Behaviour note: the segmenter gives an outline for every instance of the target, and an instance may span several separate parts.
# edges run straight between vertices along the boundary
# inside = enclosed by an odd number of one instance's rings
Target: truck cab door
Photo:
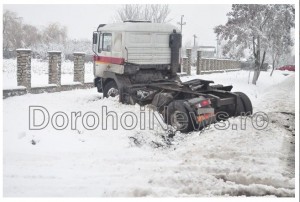
[[[109,65],[112,61],[111,62],[112,54],[112,33],[102,33],[100,39],[101,40],[100,42],[99,51],[101,52],[100,54],[102,57],[104,63],[109,63]]]
[[[101,32],[98,36],[98,41],[96,49],[98,50],[94,51],[98,54],[94,57],[94,65],[95,63],[94,73],[95,77],[104,77],[104,72],[109,71],[111,71],[110,70],[112,66],[112,33]]]

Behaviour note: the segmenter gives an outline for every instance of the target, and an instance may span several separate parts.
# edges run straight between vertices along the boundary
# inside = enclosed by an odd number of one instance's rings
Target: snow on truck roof
[[[166,23],[161,23],[133,22],[126,22],[122,23],[114,23],[105,25],[98,28],[98,31],[120,31],[137,32],[141,31],[142,32],[164,32],[171,33],[175,28],[177,32],[180,32],[178,28],[170,24]]]

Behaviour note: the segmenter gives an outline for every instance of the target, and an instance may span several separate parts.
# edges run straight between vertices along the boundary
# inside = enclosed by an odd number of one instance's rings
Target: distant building
[[[216,58],[216,47],[214,46],[197,46],[193,48],[193,49],[195,53],[196,54],[196,53],[198,49],[199,50],[202,52],[202,57],[205,58]],[[196,55],[195,54],[195,56],[196,58]]]
[[[196,46],[192,48],[192,63],[194,63],[195,64],[197,56],[197,52],[199,49],[202,53],[200,54],[202,54],[202,58],[214,58],[218,57],[216,55],[216,47],[214,46]]]

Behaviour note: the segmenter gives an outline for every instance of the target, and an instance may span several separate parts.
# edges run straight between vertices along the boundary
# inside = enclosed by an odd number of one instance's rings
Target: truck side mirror
[[[98,34],[97,32],[93,32],[93,45],[97,44]]]
[[[93,43],[92,48],[93,52],[97,55],[98,40],[99,36],[98,38],[99,34],[99,32],[93,32]]]

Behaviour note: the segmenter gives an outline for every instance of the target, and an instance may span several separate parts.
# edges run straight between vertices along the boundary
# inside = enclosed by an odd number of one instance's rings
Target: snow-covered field
[[[198,77],[215,81],[215,83],[230,84],[234,86],[233,91],[241,91],[246,93],[253,102],[255,112],[264,111],[269,117],[268,126],[261,131],[254,128],[250,119],[246,121],[246,130],[241,130],[241,118],[230,119],[230,125],[237,124],[237,129],[218,130],[213,126],[200,132],[195,132],[188,134],[177,133],[174,138],[169,139],[164,131],[156,120],[152,130],[146,123],[146,129],[137,128],[132,130],[127,130],[121,127],[116,130],[112,129],[112,118],[108,120],[108,127],[106,131],[99,127],[94,130],[86,130],[80,123],[76,131],[71,129],[71,123],[65,130],[56,130],[49,124],[44,130],[29,130],[29,106],[44,106],[52,117],[55,112],[62,111],[70,118],[72,112],[80,112],[84,114],[90,111],[96,112],[100,117],[100,126],[102,106],[107,106],[107,111],[113,111],[120,115],[130,111],[139,114],[141,110],[139,106],[123,105],[113,98],[105,99],[93,89],[62,92],[47,94],[28,94],[23,96],[7,98],[3,101],[4,135],[4,196],[243,196],[295,196],[295,171],[294,167],[295,149],[294,135],[295,91],[295,75],[291,73],[285,77],[281,71],[275,71],[273,77],[269,77],[269,72],[262,72],[257,85],[248,84],[249,71],[236,71],[238,72],[219,73],[197,76],[183,77],[182,81]],[[145,107],[146,114],[151,112]],[[147,114],[146,121],[150,121]]]
[[[44,86],[48,84],[48,61],[44,61],[36,59],[32,59],[31,62],[31,81],[32,87],[39,86]],[[3,62],[3,89],[17,88],[17,63],[16,59],[4,59]],[[73,79],[74,65],[72,61],[62,61],[61,73],[62,71],[61,80],[61,84],[71,84],[73,83]],[[89,62],[85,64],[85,83],[92,82],[94,77],[93,74],[93,63]]]

